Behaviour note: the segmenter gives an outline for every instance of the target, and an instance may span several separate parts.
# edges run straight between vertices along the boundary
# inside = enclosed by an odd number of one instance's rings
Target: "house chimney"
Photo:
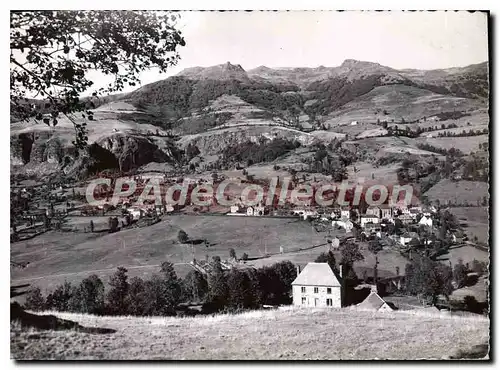
[[[300,265],[297,264],[296,267],[297,273],[297,277],[300,273]]]

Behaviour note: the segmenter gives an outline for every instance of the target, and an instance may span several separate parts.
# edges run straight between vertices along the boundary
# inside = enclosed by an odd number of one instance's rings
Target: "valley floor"
[[[101,317],[73,314],[57,314],[60,318],[74,320],[87,327],[103,327],[117,329],[115,334],[91,334],[72,331],[58,331],[22,330],[15,323],[11,325],[11,357],[18,359],[95,359],[128,360],[137,359],[160,360],[219,360],[232,359],[250,360],[254,359],[267,360],[343,359],[347,360],[368,359],[441,359],[456,355],[460,351],[469,351],[474,346],[487,344],[489,340],[489,320],[485,316],[458,317],[414,311],[384,313],[358,310],[353,308],[339,309],[301,309],[288,307],[284,309],[269,311],[253,311],[237,315],[223,315],[188,318],[161,318]]]

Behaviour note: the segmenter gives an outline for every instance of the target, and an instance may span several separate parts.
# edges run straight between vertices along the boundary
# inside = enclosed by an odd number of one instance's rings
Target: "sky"
[[[483,13],[455,12],[409,12],[305,11],[255,12],[183,12],[177,25],[186,40],[186,46],[179,49],[181,60],[165,74],[160,74],[155,70],[143,72],[141,78],[143,84],[153,82],[175,74],[185,68],[197,66],[209,66],[229,62],[240,65],[247,70],[263,65],[270,67],[316,67],[321,65],[329,67],[339,66],[346,59],[369,61],[395,68],[435,69],[470,65],[488,60],[487,16]]]

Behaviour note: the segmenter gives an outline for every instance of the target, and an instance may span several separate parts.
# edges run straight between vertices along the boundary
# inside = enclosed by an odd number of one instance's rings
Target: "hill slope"
[[[149,318],[101,317],[73,314],[55,314],[64,319],[76,320],[83,326],[95,326],[116,329],[116,334],[95,335],[70,331],[35,331],[23,332],[16,326],[11,327],[11,355],[17,359],[42,359],[171,360],[250,360],[254,359],[267,360],[345,359],[441,359],[456,355],[458,351],[470,351],[473,346],[488,344],[489,320],[483,317],[455,317],[424,314],[413,315],[408,311],[382,313],[349,309],[299,309],[287,308],[286,310],[268,311],[254,311],[238,315],[221,315],[213,317],[179,318]]]
[[[307,140],[303,134],[328,130],[334,134],[351,134],[356,136],[374,127],[364,127],[345,130],[338,127],[355,120],[365,124],[415,122],[419,125],[432,124],[427,118],[442,114],[458,113],[472,122],[473,126],[484,123],[477,120],[478,112],[486,113],[488,102],[488,66],[486,62],[468,67],[426,71],[416,70],[398,70],[375,63],[347,59],[339,67],[295,68],[270,68],[263,66],[247,71],[239,65],[229,63],[208,67],[188,68],[177,75],[144,86],[131,93],[118,95],[103,100],[107,103],[95,110],[94,121],[87,121],[89,144],[96,143],[114,161],[107,161],[125,170],[138,168],[152,162],[169,163],[169,168],[187,166],[180,156],[188,143],[203,146],[202,154],[220,153],[226,147],[239,144],[250,137],[256,142],[261,138],[268,140],[270,136],[304,137],[303,144],[309,145],[315,140]],[[43,175],[63,170],[67,155],[71,156],[71,143],[74,134],[73,125],[69,120],[61,118],[56,129],[34,122],[11,124],[11,164],[21,171]],[[313,135],[328,144],[333,135]],[[92,171],[82,171],[78,166],[70,171],[86,173]],[[238,126],[234,131],[225,131],[229,126]],[[175,135],[180,140],[176,143],[169,134]],[[296,131],[282,131],[282,127]]]

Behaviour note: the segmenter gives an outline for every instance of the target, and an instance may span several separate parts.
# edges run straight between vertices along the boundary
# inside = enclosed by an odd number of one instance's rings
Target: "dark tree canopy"
[[[85,123],[77,123],[72,114],[76,112],[84,112],[84,118],[93,119],[90,110],[95,105],[91,99],[82,99],[81,94],[89,92],[96,96],[118,92],[126,86],[136,86],[139,82],[139,72],[155,67],[162,73],[169,67],[176,64],[179,58],[177,47],[186,45],[181,33],[174,26],[179,15],[168,12],[138,11],[12,11],[10,22],[10,81],[12,114],[21,119],[33,118],[56,127],[59,114],[65,114],[75,125],[76,137],[74,143],[77,148],[85,148],[87,140]],[[108,85],[92,91],[93,82],[87,74],[92,70],[99,71],[105,75],[114,77]]]

